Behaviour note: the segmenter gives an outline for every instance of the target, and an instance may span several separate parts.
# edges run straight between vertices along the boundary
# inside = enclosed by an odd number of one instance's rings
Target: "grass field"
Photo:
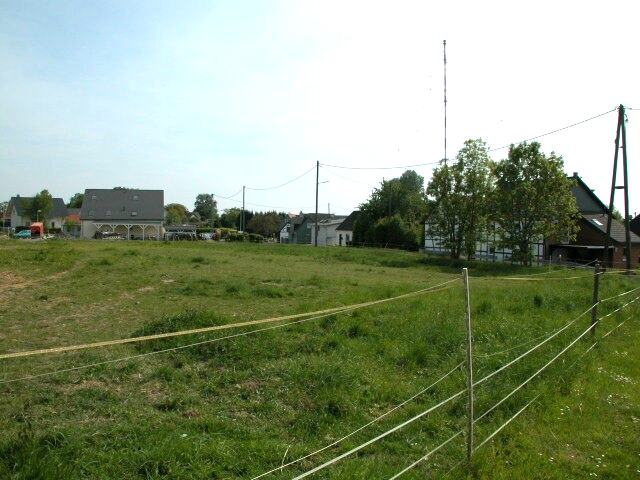
[[[365,424],[434,382],[465,359],[464,294],[460,280],[446,289],[230,339],[89,368],[0,385],[0,478],[43,479],[196,479],[250,478],[321,448]],[[195,243],[87,242],[35,242],[1,241],[0,246],[0,353],[100,341],[292,314],[390,297],[460,278],[460,266],[412,253],[367,249],[315,248],[302,246]],[[583,358],[594,337],[587,335],[547,370],[476,425],[477,444],[539,393],[533,404],[475,454],[472,466],[456,465],[465,458],[466,447],[462,435],[406,474],[402,478],[548,478],[640,478],[640,339],[637,302],[603,320],[595,339],[631,317]],[[512,281],[503,277],[544,272],[481,262],[470,267],[475,346],[474,375],[479,379],[537,343],[516,347],[567,323],[591,306],[593,276],[590,271],[561,269],[533,277],[538,281]],[[466,426],[466,397],[462,397],[309,478],[387,479]],[[261,328],[257,326],[66,353],[0,360],[0,379],[7,380],[164,349]],[[336,446],[263,478],[291,478],[325,462],[421,412],[466,386],[464,370],[460,369],[432,389]],[[476,413],[481,414],[549,360],[590,324],[587,316],[521,361],[476,388]],[[601,278],[602,298],[640,286],[640,278],[611,274]],[[601,304],[598,315],[607,314],[636,296],[632,294]]]

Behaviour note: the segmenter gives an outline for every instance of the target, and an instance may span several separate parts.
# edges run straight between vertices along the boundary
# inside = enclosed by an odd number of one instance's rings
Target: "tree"
[[[282,217],[277,212],[273,211],[271,212],[264,212],[255,213],[248,221],[246,230],[250,233],[256,233],[268,237],[274,236],[280,229],[282,222]]]
[[[181,204],[173,203],[165,206],[166,218],[166,223],[170,225],[177,225],[186,224],[189,220],[189,212],[185,206]]]
[[[81,208],[84,198],[84,194],[82,193],[75,193],[70,199],[68,204],[67,205],[68,208]]]
[[[374,189],[369,200],[360,206],[360,215],[354,226],[354,243],[388,244],[405,248],[413,249],[417,248],[423,227],[426,211],[426,199],[424,189],[424,179],[414,171],[408,169],[398,178],[382,182],[379,188]],[[383,222],[386,228],[376,228],[380,220],[397,216],[397,220]],[[405,239],[399,243],[389,241],[390,236]],[[403,232],[397,231],[392,235],[388,229],[401,228]],[[405,235],[403,230],[409,230],[413,234]]]
[[[53,199],[49,191],[45,189],[34,196],[33,200],[30,203],[29,211],[31,220],[34,221],[38,220],[44,223],[51,213],[53,209]]]
[[[220,217],[220,226],[228,228],[234,228],[240,230],[241,226],[242,210],[243,209],[235,207],[233,208],[226,209]],[[244,220],[247,227],[253,216],[254,216],[254,212],[246,210],[244,212]]]
[[[218,220],[217,203],[214,198],[215,197],[211,194],[202,193],[197,195],[194,205],[194,212],[197,212],[200,216],[201,220],[209,222],[212,226]]]
[[[507,158],[495,165],[496,188],[493,203],[497,228],[500,238],[500,246],[510,248],[514,260],[530,265],[532,256],[531,246],[535,240],[553,237],[567,240],[574,239],[578,229],[578,211],[575,199],[571,192],[574,181],[566,176],[563,169],[563,158],[552,153],[548,156],[540,151],[540,144],[536,142],[528,143],[524,142],[516,146],[512,145]]]
[[[225,209],[220,217],[220,223],[222,227],[240,229],[240,222],[241,208],[234,208]]]
[[[451,258],[458,259],[462,253],[466,253],[467,258],[474,258],[477,242],[486,227],[492,188],[491,165],[486,144],[480,139],[466,141],[453,163],[441,166],[435,170],[427,187],[429,202],[428,226],[430,234],[440,238],[444,247],[449,250]]]

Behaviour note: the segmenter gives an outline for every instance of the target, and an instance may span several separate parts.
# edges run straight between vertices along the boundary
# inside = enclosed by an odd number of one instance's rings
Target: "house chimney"
[[[574,178],[578,178],[578,174],[577,172],[573,172],[573,176]]]

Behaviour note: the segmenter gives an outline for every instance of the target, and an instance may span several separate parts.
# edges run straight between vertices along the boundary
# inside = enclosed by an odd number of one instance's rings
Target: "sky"
[[[0,0],[0,201],[16,194],[31,195],[45,188],[64,199],[87,188],[135,187],[165,190],[165,203],[182,203],[192,209],[196,193],[216,193],[221,209],[241,205],[241,188],[245,184],[248,210],[313,211],[315,204],[315,163],[354,167],[389,167],[434,162],[444,158],[442,39],[447,39],[448,157],[452,159],[467,138],[483,138],[492,149],[530,138],[614,109],[618,104],[640,109],[640,64],[636,61],[640,32],[636,25],[640,7],[637,2],[539,2],[279,1],[56,1]],[[612,112],[594,120],[540,139],[544,152],[562,155],[568,175],[576,171],[606,204],[609,199],[617,116]],[[365,200],[379,181],[401,175],[403,169],[367,170],[320,167],[319,210],[346,215]],[[640,110],[629,110],[627,128],[631,213],[640,212]],[[433,166],[415,167],[428,183]],[[307,172],[303,177],[276,190],[253,190],[282,184]],[[507,149],[490,152],[495,161],[505,157]],[[623,209],[622,190],[617,191],[616,207]]]

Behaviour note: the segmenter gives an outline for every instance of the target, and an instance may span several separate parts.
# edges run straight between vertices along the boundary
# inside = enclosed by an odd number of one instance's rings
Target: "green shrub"
[[[264,241],[264,237],[262,235],[253,233],[249,233],[251,234],[248,234],[248,238],[249,242],[257,243],[261,243]]]

